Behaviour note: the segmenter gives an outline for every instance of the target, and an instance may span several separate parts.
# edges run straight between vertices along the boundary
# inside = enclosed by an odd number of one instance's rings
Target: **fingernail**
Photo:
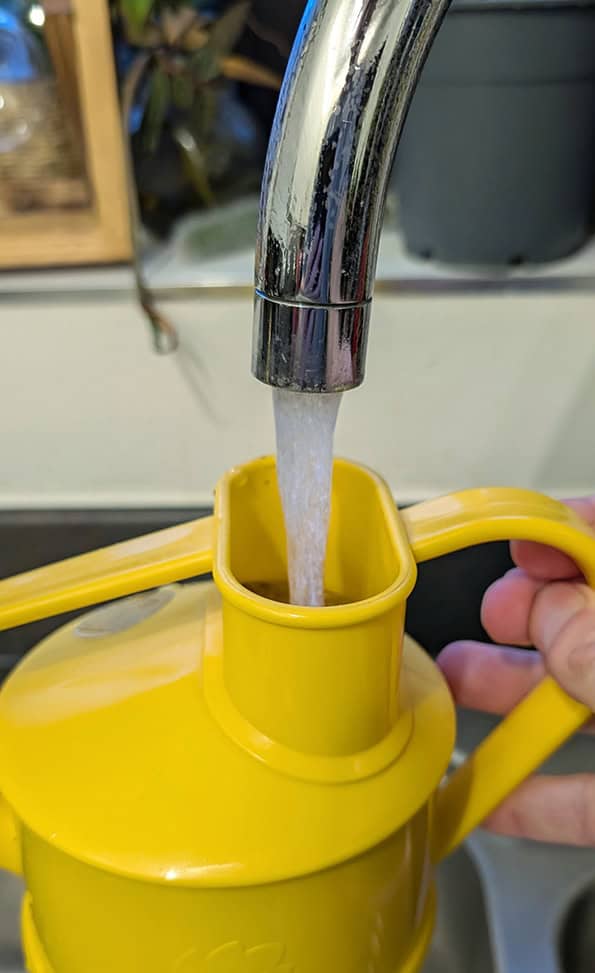
[[[567,623],[579,612],[585,607],[587,598],[584,589],[576,585],[562,582],[549,585],[538,593],[535,603],[532,634],[536,644],[543,648],[551,646]]]

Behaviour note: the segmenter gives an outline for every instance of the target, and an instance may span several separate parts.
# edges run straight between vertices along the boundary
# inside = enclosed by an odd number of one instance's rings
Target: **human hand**
[[[566,555],[545,546],[528,542],[512,542],[511,552],[515,567],[488,589],[482,602],[482,624],[497,646],[468,641],[455,642],[446,647],[437,660],[459,706],[497,714],[507,714],[547,673],[556,679],[566,692],[595,710],[595,593],[584,584],[574,564]],[[538,775],[524,782],[483,824],[491,830],[509,835],[572,845],[595,846],[595,772],[559,777]],[[595,497],[568,502],[595,529],[595,501]],[[533,645],[539,652],[510,647]]]

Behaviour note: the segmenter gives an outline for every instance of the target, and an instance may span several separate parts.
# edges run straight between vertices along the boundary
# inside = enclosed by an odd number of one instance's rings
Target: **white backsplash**
[[[250,377],[251,297],[189,297],[166,305],[182,335],[182,352],[175,358],[154,355],[147,326],[131,298],[116,296],[62,298],[58,293],[48,301],[5,301],[0,312],[3,344],[0,390],[0,508],[210,505],[215,480],[229,466],[274,448],[271,394]],[[533,295],[519,296],[377,296],[373,315],[366,381],[362,389],[345,395],[337,430],[337,452],[371,465],[386,478],[400,500],[409,501],[467,486],[508,484],[532,487],[563,495],[595,491],[595,298],[587,295]]]

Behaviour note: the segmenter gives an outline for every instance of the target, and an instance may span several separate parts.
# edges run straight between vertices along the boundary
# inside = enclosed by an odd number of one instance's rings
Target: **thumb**
[[[533,644],[542,652],[547,670],[560,684],[565,691],[595,711],[595,593],[584,584],[567,582],[555,582],[544,586],[535,597],[529,618],[529,630]]]

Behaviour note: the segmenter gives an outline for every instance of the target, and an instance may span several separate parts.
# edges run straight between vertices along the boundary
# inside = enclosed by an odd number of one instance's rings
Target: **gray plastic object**
[[[394,178],[399,199],[399,218],[407,249],[418,255],[454,264],[497,265],[546,262],[565,257],[583,245],[591,233],[595,194],[595,4],[532,3],[512,4],[488,0],[473,3],[455,0],[435,40],[413,99],[397,155]]]

